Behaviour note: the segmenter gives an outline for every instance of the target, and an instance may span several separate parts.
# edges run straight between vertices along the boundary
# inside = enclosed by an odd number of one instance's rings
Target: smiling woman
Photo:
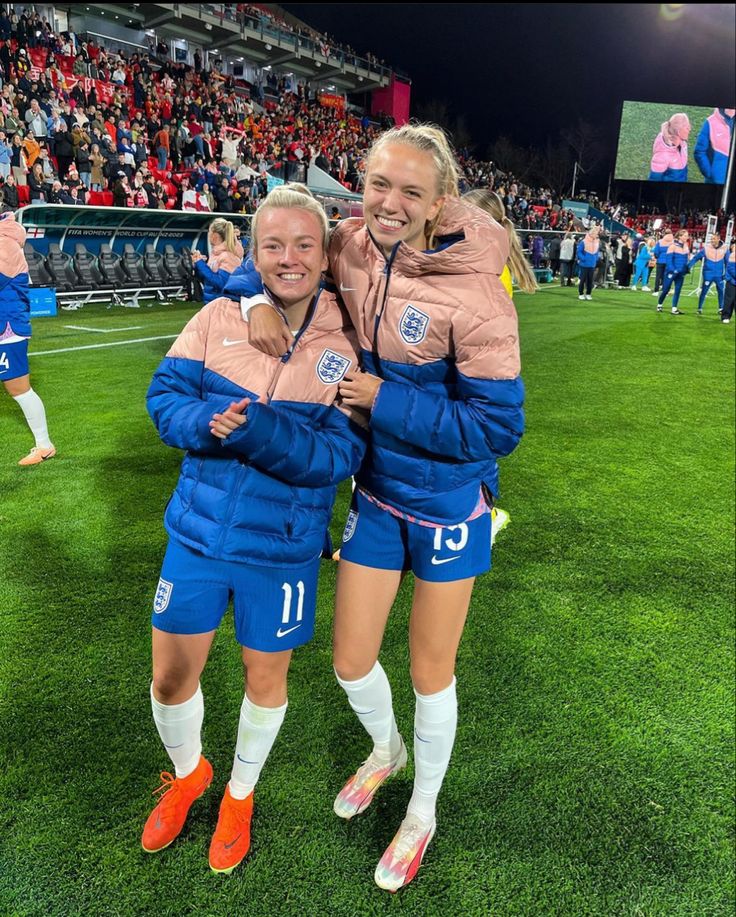
[[[231,872],[249,850],[254,787],[286,713],[287,673],[293,649],[311,640],[314,628],[318,569],[337,484],[355,472],[366,448],[358,412],[344,404],[337,385],[357,359],[354,336],[344,330],[349,322],[334,295],[320,288],[326,263],[327,222],[322,210],[308,193],[286,186],[273,191],[260,206],[253,228],[253,257],[291,341],[283,359],[260,353],[244,339],[240,301],[244,275],[234,272],[223,293],[191,319],[155,374],[148,395],[148,409],[165,444],[186,450],[179,481],[165,513],[165,524],[170,538],[153,606],[153,681],[150,695],[155,723],[177,774],[162,774],[165,794],[148,819],[141,842],[147,853],[162,850],[180,834],[190,807],[212,781],[212,768],[201,753],[202,695],[199,682],[215,632],[233,595],[236,637],[242,646],[245,689],[233,767],[210,848],[210,867],[217,872]]]

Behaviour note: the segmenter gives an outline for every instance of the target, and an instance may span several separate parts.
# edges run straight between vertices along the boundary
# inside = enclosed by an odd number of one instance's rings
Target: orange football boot
[[[228,784],[221,804],[217,826],[213,835],[209,852],[209,865],[214,872],[229,874],[237,867],[247,854],[250,847],[250,829],[254,795],[252,791],[244,800],[235,799],[231,796]]]
[[[192,773],[183,778],[176,778],[168,772],[162,772],[161,777],[163,783],[154,793],[163,792],[163,796],[148,818],[143,831],[141,843],[144,850],[149,853],[157,852],[169,846],[181,833],[189,811],[194,801],[201,797],[212,781],[213,771],[211,764],[201,755],[198,765]]]

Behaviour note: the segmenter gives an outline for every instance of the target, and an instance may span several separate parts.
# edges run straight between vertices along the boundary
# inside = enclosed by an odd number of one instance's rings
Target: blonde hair
[[[210,223],[209,228],[209,232],[213,232],[220,236],[223,240],[227,251],[231,253],[235,254],[236,240],[234,227],[231,222],[223,218],[217,218]]]
[[[284,209],[299,208],[307,211],[316,217],[322,231],[322,242],[323,252],[327,251],[330,230],[328,217],[322,205],[316,200],[307,186],[299,183],[289,183],[274,188],[269,192],[260,205],[253,217],[251,227],[251,251],[253,255],[257,255],[257,234],[260,214],[265,210],[277,208]]]
[[[496,192],[483,189],[474,189],[464,195],[462,199],[471,203],[488,213],[495,220],[502,225],[508,234],[510,246],[508,266],[520,289],[526,293],[533,293],[538,289],[536,279],[533,271],[525,257],[513,223],[506,215],[505,207],[501,198]]]
[[[371,162],[376,153],[390,145],[405,145],[431,155],[437,172],[437,197],[459,197],[459,189],[460,169],[450,141],[444,131],[438,126],[428,123],[413,123],[390,129],[379,136],[372,145],[366,157],[366,175],[370,169]],[[432,248],[434,243],[434,232],[440,220],[442,209],[441,207],[434,219],[425,225],[425,234],[428,248]]]

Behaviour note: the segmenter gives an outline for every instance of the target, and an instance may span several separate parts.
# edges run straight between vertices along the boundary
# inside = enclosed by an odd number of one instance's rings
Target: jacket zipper
[[[387,259],[382,272],[384,285],[382,297],[379,285],[378,293],[376,300],[381,300],[380,309],[377,310],[374,322],[374,335],[372,353],[377,371],[380,366],[380,359],[378,351],[378,336],[380,324],[384,313],[388,296],[388,292],[392,265],[401,242],[395,244],[388,259]]]
[[[292,344],[285,354],[281,357],[270,382],[266,392],[266,403],[270,403],[279,379],[284,367],[288,362],[311,323],[316,312],[317,305],[321,290],[318,290],[317,294],[310,306],[308,311],[306,320],[296,335]],[[288,323],[282,310],[279,307],[279,312],[286,323],[288,328]]]

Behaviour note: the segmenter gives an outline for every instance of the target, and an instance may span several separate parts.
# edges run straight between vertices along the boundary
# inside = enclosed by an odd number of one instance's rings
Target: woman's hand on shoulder
[[[293,336],[283,319],[273,307],[264,301],[262,304],[252,306],[248,313],[248,325],[249,343],[254,347],[262,352],[274,357],[281,357],[293,345]]]

